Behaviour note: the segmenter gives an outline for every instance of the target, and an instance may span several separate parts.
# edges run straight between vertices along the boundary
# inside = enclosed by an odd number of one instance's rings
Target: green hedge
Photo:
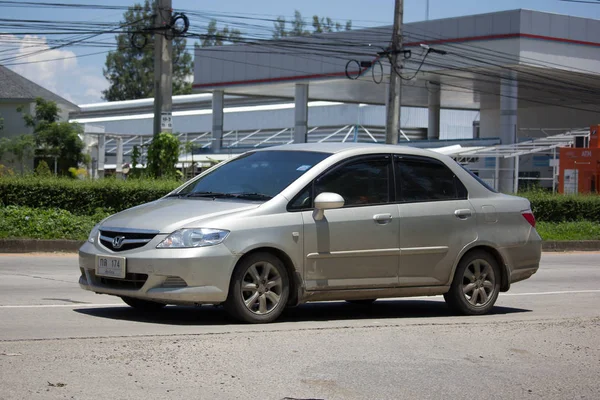
[[[587,220],[588,221],[600,222],[600,195],[561,195],[538,191],[534,192],[520,193],[519,195],[529,199],[532,206],[532,210],[538,221],[554,222],[573,221]]]
[[[110,212],[117,212],[144,203],[158,199],[179,186],[182,182],[161,180],[128,180],[104,179],[95,181],[89,180],[77,180],[65,178],[13,177],[9,178],[0,178],[0,205],[7,206],[11,205],[35,208],[57,208],[65,210],[77,215],[92,215],[98,210]]]
[[[110,214],[99,212],[89,216],[84,216],[74,215],[65,210],[57,209],[48,209],[13,206],[0,207],[0,238],[23,238],[46,239],[63,239],[86,240],[93,226]]]
[[[76,180],[65,178],[15,177],[0,178],[0,205],[7,206],[11,205],[35,208],[59,208],[77,215],[92,215],[98,210],[105,212],[115,212],[157,199],[176,188],[182,182],[161,180],[132,180],[122,181],[113,179],[93,180]],[[600,222],[600,195],[555,195],[540,191],[519,193],[531,201],[532,207],[538,221],[554,222],[586,220]]]
[[[9,206],[0,208],[0,238],[66,239],[86,240],[93,226],[106,217],[108,213],[97,213],[91,216],[84,216],[74,215],[64,210]],[[538,222],[537,227],[538,232],[544,240],[600,240],[600,224],[589,221],[581,221],[577,222]]]

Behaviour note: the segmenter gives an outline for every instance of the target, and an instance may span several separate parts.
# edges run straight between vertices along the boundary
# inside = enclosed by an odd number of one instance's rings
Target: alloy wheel
[[[468,302],[473,306],[478,307],[485,307],[494,297],[494,292],[496,289],[496,284],[494,270],[490,264],[486,260],[480,259],[475,259],[467,266],[463,275],[462,284],[463,293]]]
[[[258,262],[251,265],[244,274],[241,287],[241,292],[242,298],[247,309],[253,313],[259,315],[267,314],[277,307],[280,301],[283,289],[283,284],[282,279],[277,269],[270,262]]]

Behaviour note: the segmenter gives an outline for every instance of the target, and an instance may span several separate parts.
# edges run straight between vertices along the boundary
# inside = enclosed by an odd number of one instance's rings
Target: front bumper
[[[132,297],[170,304],[214,304],[224,302],[227,298],[231,276],[239,256],[235,256],[223,244],[205,247],[188,249],[156,249],[156,245],[164,239],[167,235],[157,235],[149,244],[137,249],[119,252],[114,252],[97,243],[86,242],[79,250],[79,264],[81,272],[79,283],[81,288],[101,294]],[[95,275],[96,255],[106,255],[126,257],[126,269],[127,275],[125,279],[108,279]]]

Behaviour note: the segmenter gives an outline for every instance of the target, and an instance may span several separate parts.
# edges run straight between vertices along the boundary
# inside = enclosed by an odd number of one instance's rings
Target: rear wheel
[[[228,297],[225,303],[226,310],[235,318],[244,322],[253,323],[266,323],[271,322],[278,318],[286,306],[289,295],[289,280],[286,268],[279,258],[269,253],[255,253],[242,260],[235,269],[233,274]]]
[[[500,289],[500,270],[497,261],[488,253],[484,251],[474,251],[464,256],[457,267],[451,287],[448,293],[444,294],[445,301],[452,310],[463,315],[478,315],[488,313],[494,305],[497,299]]]
[[[130,297],[122,296],[121,299],[128,305],[136,309],[143,311],[157,311],[165,307],[166,304]]]
[[[347,300],[345,301],[351,304],[362,305],[370,305],[374,303],[377,299],[362,299],[360,300]]]

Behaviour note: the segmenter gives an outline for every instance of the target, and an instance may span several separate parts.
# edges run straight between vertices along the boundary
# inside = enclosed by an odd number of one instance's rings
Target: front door
[[[391,203],[392,194],[392,180],[391,160],[389,155],[379,155],[358,158],[336,166],[315,181],[312,188],[315,198],[319,193],[333,192],[343,196],[346,205],[340,209],[326,210],[323,220],[316,221],[313,216],[313,211],[302,211],[304,225],[305,281],[307,290],[341,289],[397,286],[398,281],[399,243],[399,213],[397,205]]]

